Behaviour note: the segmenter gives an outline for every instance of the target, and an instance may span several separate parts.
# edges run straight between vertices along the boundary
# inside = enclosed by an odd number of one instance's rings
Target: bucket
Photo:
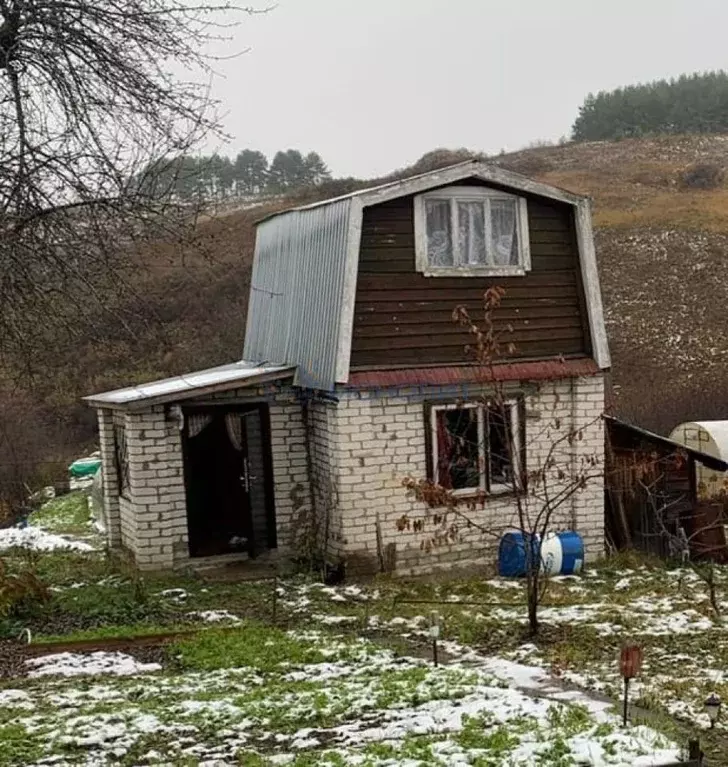
[[[541,560],[540,570],[547,575],[561,575],[574,574],[581,571],[584,559],[584,549],[582,537],[572,530],[558,533],[548,533],[542,542],[537,535],[531,538],[533,555]],[[525,541],[527,536],[520,532],[507,532],[501,539],[499,546],[499,575],[503,577],[520,577],[526,575],[526,554]]]

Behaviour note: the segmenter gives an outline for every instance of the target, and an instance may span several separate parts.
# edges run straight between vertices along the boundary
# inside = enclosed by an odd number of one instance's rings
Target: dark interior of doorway
[[[252,557],[276,546],[276,536],[271,477],[270,432],[267,405],[232,410],[225,408],[187,411],[186,416],[192,413],[210,416],[209,422],[194,437],[189,434],[189,417],[186,421],[183,443],[189,544],[190,556],[206,557],[232,553],[246,553]],[[238,445],[230,436],[229,418],[239,419]]]

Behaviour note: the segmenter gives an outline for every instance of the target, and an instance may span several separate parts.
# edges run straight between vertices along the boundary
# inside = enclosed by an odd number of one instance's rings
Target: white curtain
[[[459,250],[463,265],[481,265],[486,264],[485,229],[485,207],[481,201],[474,202],[461,202],[457,203],[459,246]]]
[[[228,413],[225,419],[228,436],[233,447],[238,451],[242,451],[242,419],[239,413]]]
[[[212,415],[208,414],[193,414],[188,417],[188,434],[190,438],[195,437],[201,433],[210,423],[212,420]]]
[[[491,234],[493,263],[497,265],[514,265],[518,263],[517,231],[516,227],[517,217],[515,200],[492,200],[491,205]]]
[[[427,199],[426,204],[426,220],[428,261],[431,266],[453,266],[452,228],[450,208],[450,200]]]

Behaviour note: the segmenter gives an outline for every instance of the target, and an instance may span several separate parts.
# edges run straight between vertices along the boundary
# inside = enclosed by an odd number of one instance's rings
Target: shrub
[[[722,185],[724,178],[724,170],[720,166],[710,163],[697,163],[687,168],[682,174],[680,179],[683,187],[697,189],[716,189]]]
[[[48,600],[50,595],[46,586],[32,571],[27,569],[17,575],[9,572],[4,561],[0,558],[0,618],[15,616],[30,608]]]

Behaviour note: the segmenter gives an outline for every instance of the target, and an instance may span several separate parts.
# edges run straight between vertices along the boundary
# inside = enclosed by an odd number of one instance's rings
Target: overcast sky
[[[288,147],[319,151],[335,175],[377,176],[410,163],[435,147],[464,147],[489,153],[520,148],[530,142],[566,135],[587,92],[699,70],[728,68],[728,0],[280,0],[268,14],[245,18],[234,34],[237,47],[250,46],[250,53],[219,65],[212,92],[223,102],[226,130],[235,137],[228,146],[214,147],[233,155],[246,146],[270,154]]]

